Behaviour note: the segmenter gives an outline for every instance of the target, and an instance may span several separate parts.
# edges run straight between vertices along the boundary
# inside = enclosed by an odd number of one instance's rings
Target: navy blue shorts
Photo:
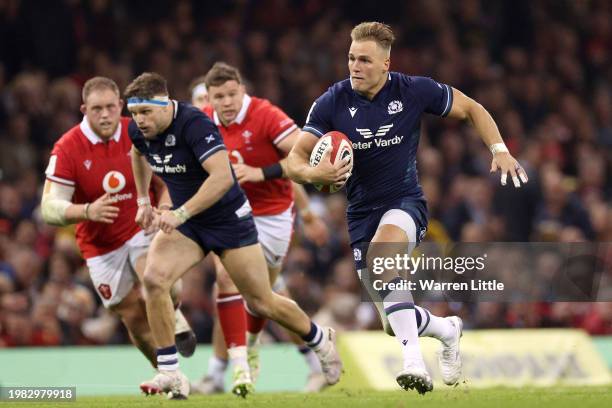
[[[224,250],[238,248],[252,245],[258,243],[258,236],[257,231],[253,217],[251,213],[241,216],[236,215],[235,212],[229,212],[209,221],[203,221],[192,219],[188,220],[177,228],[181,233],[195,242],[201,247],[205,254],[211,251],[220,256]]]
[[[427,206],[424,199],[405,197],[396,200],[367,212],[353,213],[347,213],[347,217],[350,240],[357,269],[362,269],[366,267],[366,254],[369,244],[376,232],[382,217],[388,211],[394,209],[403,210],[411,216],[415,223],[417,231],[417,244],[421,242],[427,232],[428,218]]]

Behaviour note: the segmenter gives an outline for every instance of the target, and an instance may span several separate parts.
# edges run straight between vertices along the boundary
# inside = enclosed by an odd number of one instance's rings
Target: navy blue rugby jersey
[[[354,154],[354,164],[352,175],[346,185],[349,204],[348,212],[368,211],[386,204],[400,197],[412,197],[422,200],[423,194],[417,176],[416,159],[420,130],[421,117],[425,112],[445,117],[451,109],[453,101],[451,87],[426,77],[410,76],[395,72],[390,72],[386,84],[371,101],[353,90],[349,78],[333,85],[315,101],[310,110],[303,130],[320,137],[330,131],[339,131],[347,135],[352,143]]]
[[[161,177],[168,187],[169,193],[175,209],[179,207],[194,196],[209,175],[204,169],[201,164],[214,153],[225,149],[222,139],[216,126],[204,113],[191,105],[173,100],[174,108],[174,117],[171,125],[154,139],[146,139],[133,120],[129,124],[128,132],[133,144],[147,159],[154,173]],[[189,221],[210,221],[229,211],[234,211],[242,205],[246,199],[234,176],[234,185],[226,192],[222,198],[206,210],[193,216]]]

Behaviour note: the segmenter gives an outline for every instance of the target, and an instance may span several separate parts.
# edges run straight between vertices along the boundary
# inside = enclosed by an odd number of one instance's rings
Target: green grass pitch
[[[538,407],[565,408],[612,407],[612,386],[603,387],[579,387],[469,389],[464,387],[453,389],[435,390],[423,397],[414,392],[396,391],[383,392],[373,391],[351,391],[336,389],[317,394],[283,393],[266,393],[254,394],[243,400],[230,394],[210,396],[192,396],[186,401],[170,401],[161,396],[91,397],[80,397],[76,402],[56,403],[20,403],[0,402],[0,408],[11,406],[20,407],[37,407],[98,408],[175,407],[185,408],[242,407],[288,408],[301,407],[315,408],[320,407],[346,408],[369,407],[417,408],[440,407],[466,408],[493,407]]]

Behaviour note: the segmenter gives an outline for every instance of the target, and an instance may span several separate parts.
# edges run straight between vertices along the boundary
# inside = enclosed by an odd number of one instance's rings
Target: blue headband
[[[166,106],[169,104],[169,100],[168,96],[156,96],[152,98],[148,98],[132,97],[127,99],[127,104],[128,108],[138,106]]]

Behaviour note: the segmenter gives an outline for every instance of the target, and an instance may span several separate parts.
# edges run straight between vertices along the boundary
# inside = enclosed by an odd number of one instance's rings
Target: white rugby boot
[[[424,365],[414,364],[409,364],[404,366],[404,369],[397,375],[396,380],[399,385],[405,390],[415,389],[420,394],[424,394],[433,390],[433,383],[431,378]]]
[[[187,399],[190,389],[190,385],[186,376],[178,370],[174,371],[159,371],[151,380],[141,383],[140,386],[141,391],[146,395],[150,395],[166,393],[168,399]]]
[[[335,385],[339,380],[343,370],[343,364],[337,351],[336,346],[336,332],[330,327],[324,327],[320,329],[324,332],[322,335],[327,337],[325,344],[321,349],[315,352],[319,359],[321,365],[322,371],[325,376],[326,381],[328,385]]]
[[[254,392],[254,386],[249,372],[241,367],[234,367],[232,393],[237,396],[245,398],[249,394]]]
[[[439,367],[444,383],[448,385],[455,385],[460,379],[462,371],[462,362],[460,352],[460,340],[462,336],[462,332],[463,326],[462,319],[456,316],[445,317],[455,328],[455,334],[452,340],[442,344],[438,353],[438,357]]]
[[[191,390],[190,390],[192,394],[201,394],[205,395],[220,394],[225,392],[223,384],[218,384],[212,376],[207,375],[199,380],[191,383]]]
[[[259,343],[247,348],[247,359],[249,367],[250,372],[250,376],[253,384],[255,384],[259,376],[260,370]]]

